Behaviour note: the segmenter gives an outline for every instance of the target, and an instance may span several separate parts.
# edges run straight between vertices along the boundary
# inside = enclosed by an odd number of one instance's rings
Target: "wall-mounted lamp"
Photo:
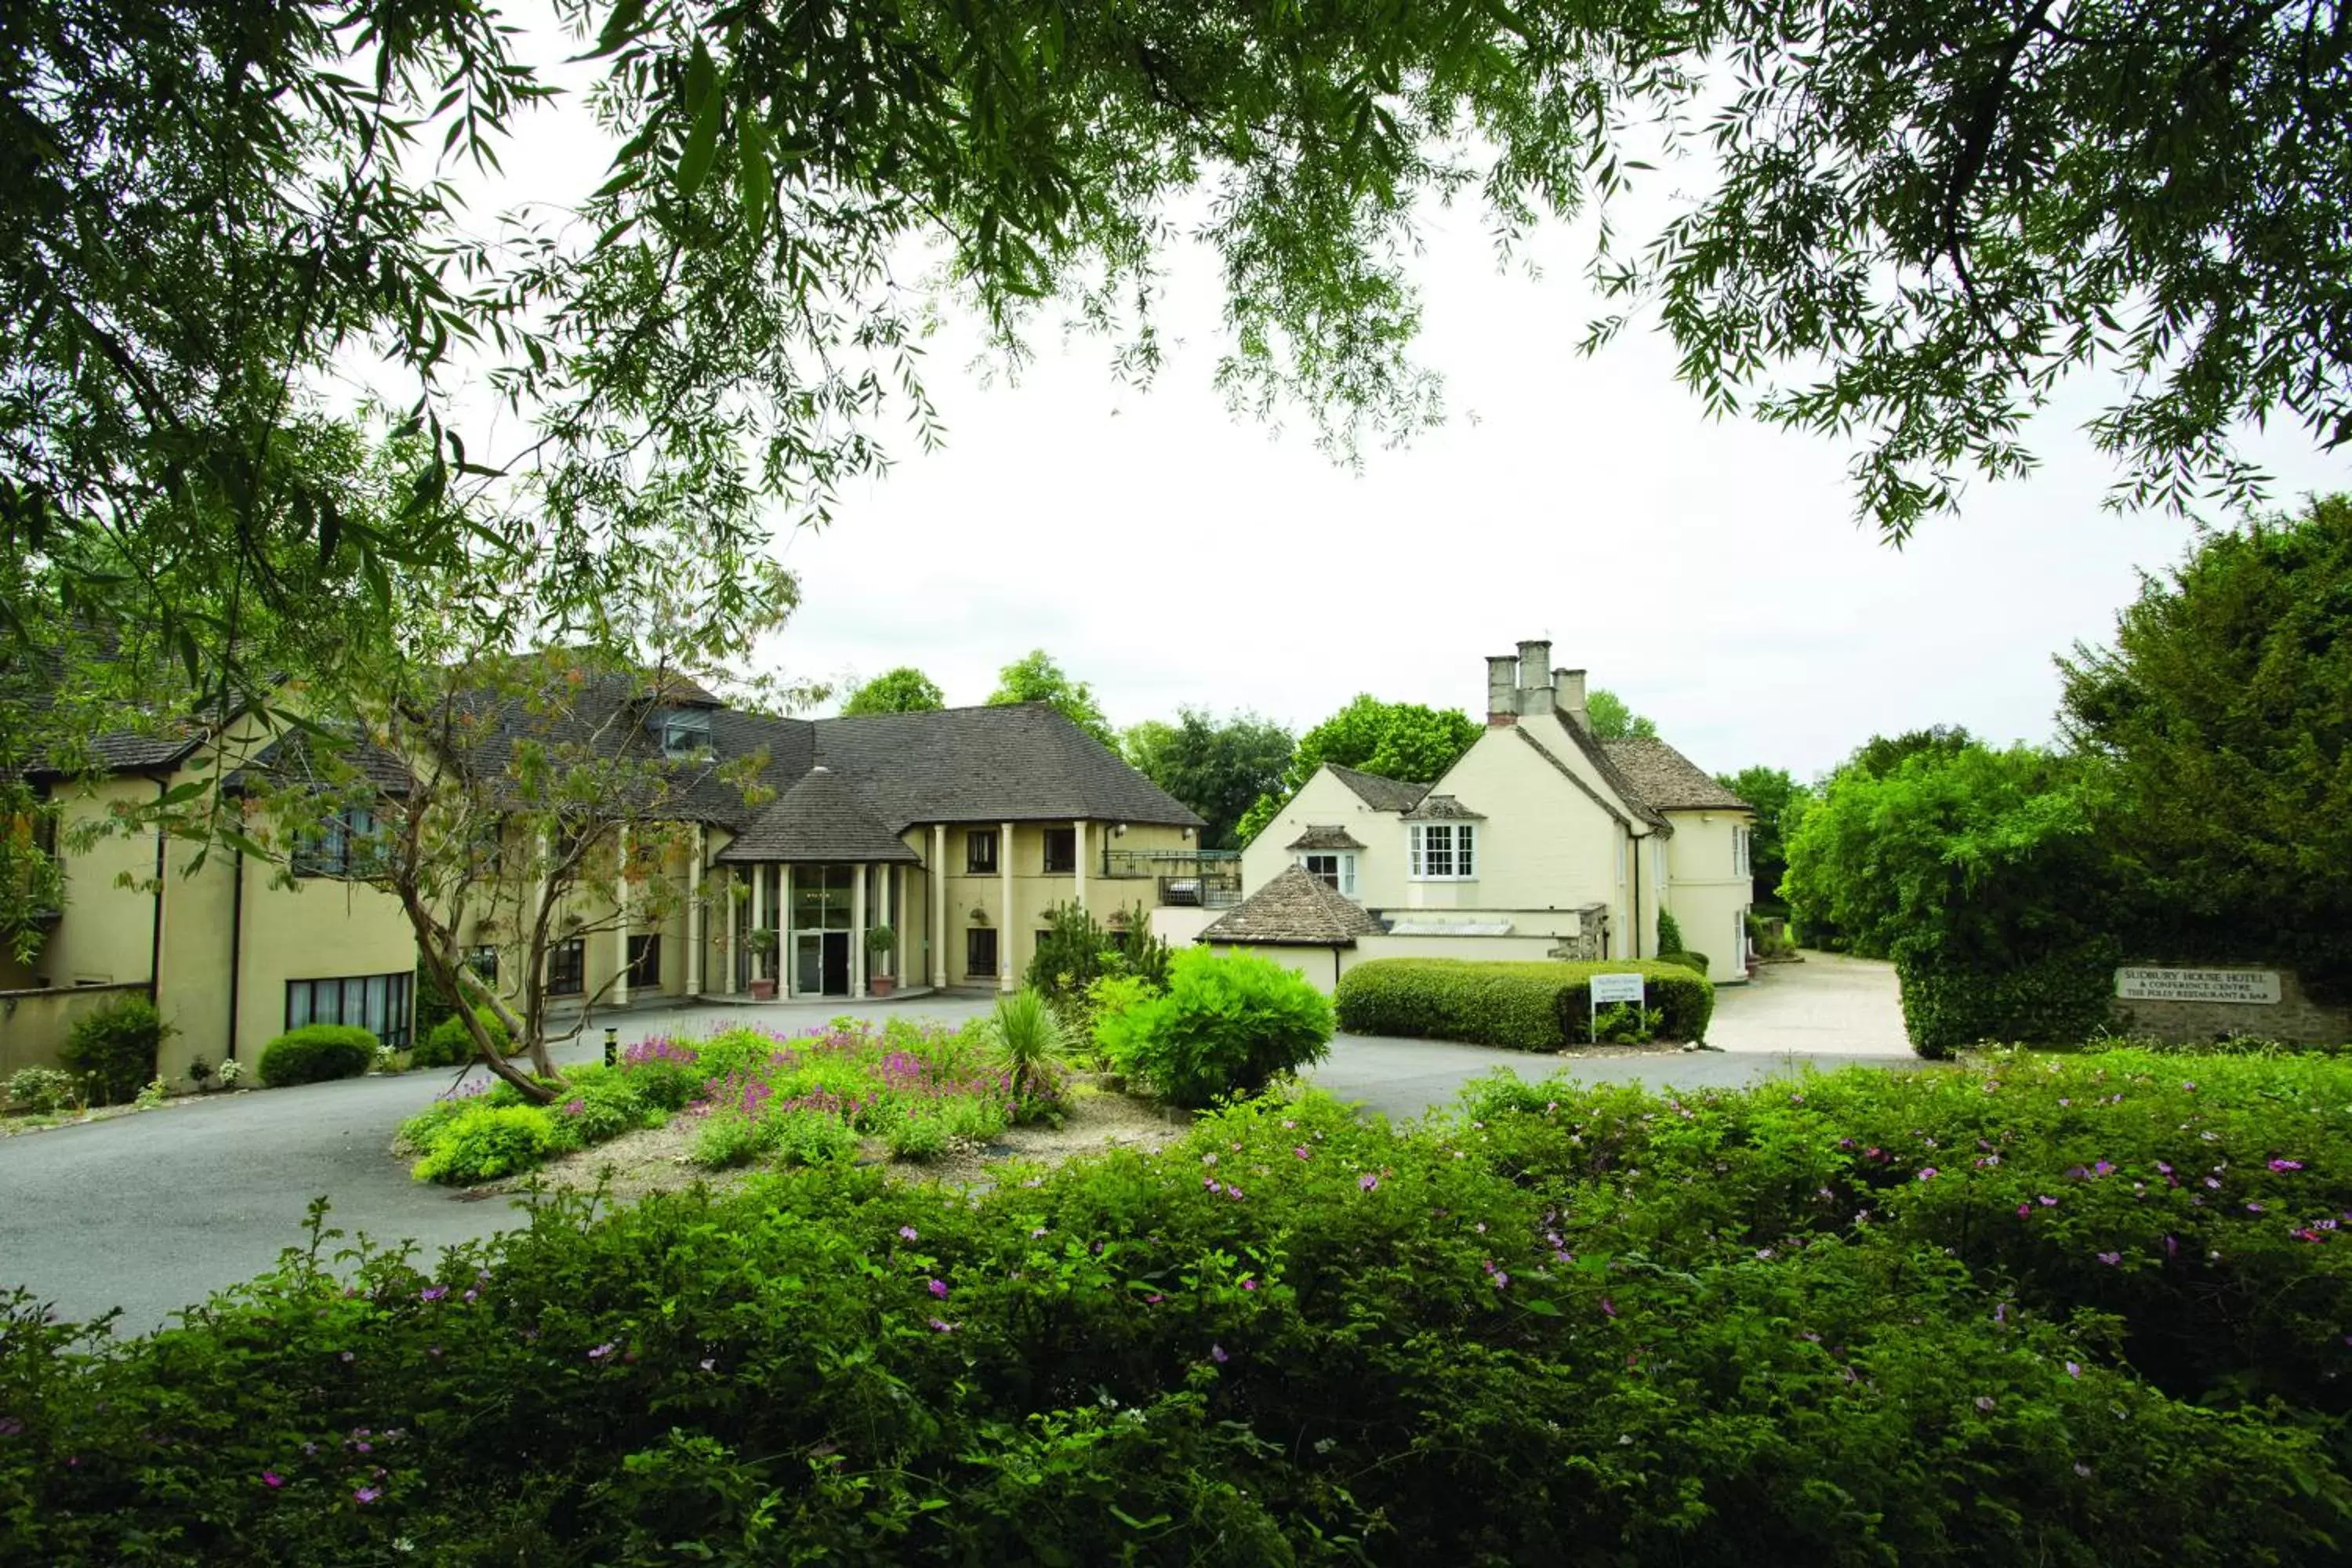
[[[1128,825],[1122,822],[1114,825],[1113,833],[1115,837],[1123,837],[1128,830]]]

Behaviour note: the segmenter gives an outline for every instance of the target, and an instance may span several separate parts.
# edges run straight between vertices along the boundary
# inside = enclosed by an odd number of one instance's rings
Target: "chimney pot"
[[[1589,732],[1591,727],[1587,706],[1587,671],[1579,669],[1560,669],[1554,672],[1559,710],[1572,722]]]
[[[1517,686],[1517,660],[1514,655],[1488,656],[1488,686],[1487,721],[1490,728],[1511,724],[1518,710]]]
[[[1522,691],[1549,686],[1549,663],[1551,644],[1548,640],[1522,640],[1517,645],[1519,664],[1517,684]]]

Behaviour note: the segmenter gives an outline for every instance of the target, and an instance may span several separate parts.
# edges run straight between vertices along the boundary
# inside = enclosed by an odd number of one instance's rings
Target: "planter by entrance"
[[[772,978],[759,977],[750,981],[751,996],[755,1001],[773,1001],[776,991],[776,981]]]
[[[895,989],[895,978],[886,975],[876,975],[869,977],[869,990],[872,995],[878,998],[890,996]]]

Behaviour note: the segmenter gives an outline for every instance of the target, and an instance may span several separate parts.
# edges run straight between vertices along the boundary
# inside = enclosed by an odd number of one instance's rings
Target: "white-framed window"
[[[1621,831],[1617,839],[1618,851],[1616,872],[1618,884],[1621,888],[1626,885],[1629,878],[1632,852],[1632,837],[1630,833]]]
[[[1733,869],[1736,875],[1751,875],[1751,852],[1750,831],[1746,826],[1734,825],[1734,861]]]
[[[1475,876],[1475,825],[1458,822],[1433,822],[1410,824],[1411,875],[1414,880],[1446,880],[1473,879]]]
[[[1335,851],[1315,851],[1297,854],[1297,863],[1345,897],[1357,897],[1357,857],[1354,853]]]

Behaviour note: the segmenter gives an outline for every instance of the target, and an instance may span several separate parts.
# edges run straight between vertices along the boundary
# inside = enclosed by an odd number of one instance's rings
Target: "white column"
[[[724,968],[721,993],[731,995],[737,992],[738,921],[737,876],[731,867],[724,869],[725,930]]]
[[[863,865],[853,867],[851,983],[853,998],[863,998],[867,994],[866,935],[868,922],[867,896],[868,868]]]
[[[766,867],[761,864],[753,864],[749,868],[752,889],[750,918],[754,944],[751,963],[751,973],[753,980],[761,977],[761,952],[757,935],[768,923],[765,911]]]
[[[904,907],[904,865],[893,863],[888,870],[888,895],[885,919],[893,930],[892,958],[892,976],[903,982],[907,967],[905,959],[908,944],[907,922]]]
[[[705,828],[698,823],[693,826],[689,843],[688,897],[686,923],[687,942],[686,967],[683,978],[686,996],[692,998],[702,991],[704,924],[702,909],[703,868],[705,854]]]
[[[947,843],[945,824],[935,824],[933,829],[933,850],[927,876],[931,914],[931,981],[934,987],[943,989],[950,984],[947,928]]]
[[[776,868],[776,888],[773,910],[770,920],[778,931],[775,961],[778,995],[792,997],[796,966],[785,956],[793,952],[793,905],[790,865],[781,865]]]
[[[1014,886],[1013,876],[1013,824],[1008,821],[1001,825],[999,851],[1002,915],[999,943],[999,990],[1006,992],[1013,991]]]
[[[1075,891],[1076,906],[1083,910],[1087,907],[1087,824],[1084,818],[1073,821]]]
[[[611,994],[614,1005],[626,1006],[629,1001],[628,966],[630,927],[627,879],[628,833],[625,825],[616,830],[616,874],[614,894],[615,911],[616,979]]]

